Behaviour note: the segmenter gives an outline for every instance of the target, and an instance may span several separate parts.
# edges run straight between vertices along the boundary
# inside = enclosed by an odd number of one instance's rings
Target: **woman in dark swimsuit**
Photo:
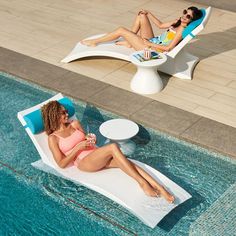
[[[201,10],[195,7],[189,7],[188,9],[183,11],[183,15],[179,19],[164,23],[157,18],[149,11],[145,10],[141,10],[136,17],[135,21],[131,30],[129,30],[123,27],[120,27],[114,31],[103,36],[95,39],[87,40],[82,40],[81,43],[85,45],[94,47],[98,44],[119,39],[121,37],[125,40],[117,43],[117,44],[122,45],[133,48],[138,51],[147,48],[158,51],[169,51],[175,47],[182,39],[182,33],[185,27],[191,22],[200,18],[201,18],[202,14]],[[158,28],[163,29],[172,29],[175,33],[174,37],[171,38],[166,45],[159,41],[153,41],[154,35],[152,27],[150,21],[154,23]]]

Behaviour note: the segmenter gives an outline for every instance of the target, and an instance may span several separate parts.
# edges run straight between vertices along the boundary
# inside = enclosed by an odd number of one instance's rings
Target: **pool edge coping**
[[[67,70],[63,68],[22,54],[2,47],[0,47],[0,71],[16,76],[29,82],[37,84],[47,89],[52,90],[93,105],[132,120],[136,122],[154,129],[163,132],[180,139],[210,150],[230,157],[236,159],[236,136],[236,128],[218,122],[169,105],[117,87],[105,83],[83,75]],[[65,78],[71,83],[66,85]],[[35,67],[35,71],[32,71],[32,66]],[[48,80],[49,76],[52,79]]]

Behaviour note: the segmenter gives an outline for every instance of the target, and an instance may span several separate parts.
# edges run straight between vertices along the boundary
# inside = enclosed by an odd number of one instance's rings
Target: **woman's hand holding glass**
[[[96,135],[92,133],[88,133],[86,136],[86,140],[89,142],[90,146],[94,146],[96,143]]]
[[[91,140],[93,139],[87,139],[87,138],[83,141],[82,141],[75,146],[76,150],[78,151],[85,150],[94,146],[96,142],[96,141],[95,139]]]
[[[96,135],[92,133],[88,133],[86,136],[84,141],[82,141],[76,145],[76,149],[79,150],[77,151],[87,149],[92,147],[95,146],[96,142]]]

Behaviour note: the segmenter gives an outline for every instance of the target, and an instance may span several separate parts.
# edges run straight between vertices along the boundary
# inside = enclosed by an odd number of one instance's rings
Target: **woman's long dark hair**
[[[192,18],[191,22],[201,18],[202,16],[202,11],[197,8],[197,7],[192,6],[187,9],[190,10],[191,10],[193,14],[193,18]],[[179,26],[181,23],[181,18],[178,18],[180,19],[176,22],[177,23],[170,25],[175,28]]]

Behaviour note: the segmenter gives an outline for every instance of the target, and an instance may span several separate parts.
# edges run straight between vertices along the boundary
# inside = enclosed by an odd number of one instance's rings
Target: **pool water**
[[[214,203],[235,181],[236,173],[236,162],[224,156],[219,155],[140,125],[139,134],[133,140],[137,143],[136,152],[130,157],[148,164],[157,169],[182,187],[191,194],[192,198],[172,211],[153,230],[145,225],[125,209],[107,198],[93,191],[51,174],[32,168],[31,163],[37,161],[40,157],[30,139],[17,119],[17,112],[26,109],[47,99],[57,93],[44,89],[4,73],[0,73],[0,116],[1,120],[0,129],[0,200],[1,204],[0,213],[0,235],[113,235],[188,235],[190,225]],[[117,116],[85,103],[74,101],[78,117],[87,131],[96,133],[99,140],[98,144],[102,145],[105,140],[99,133],[99,125],[106,120],[117,117]]]

